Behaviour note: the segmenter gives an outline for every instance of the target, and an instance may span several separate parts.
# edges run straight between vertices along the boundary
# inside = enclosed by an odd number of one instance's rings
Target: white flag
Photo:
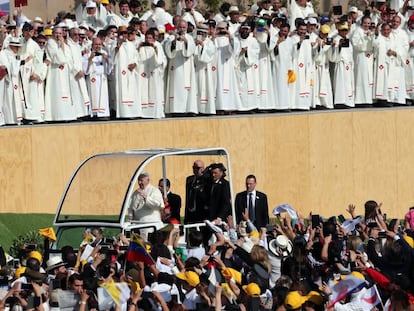
[[[361,301],[360,301],[362,306],[363,304],[364,309],[369,310],[370,310],[382,301],[381,300],[379,294],[377,290],[376,285],[375,285],[370,288],[368,288],[360,297]]]

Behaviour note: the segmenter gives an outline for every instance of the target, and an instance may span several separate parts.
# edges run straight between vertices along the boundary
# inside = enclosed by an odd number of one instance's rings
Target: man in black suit
[[[219,217],[226,222],[228,216],[231,214],[231,202],[230,187],[229,183],[225,178],[226,174],[225,173],[226,169],[222,163],[215,163],[209,166],[211,177],[211,181],[209,186],[208,215],[208,220],[213,220]]]
[[[207,197],[208,199],[206,185],[208,176],[203,175],[205,167],[203,160],[195,160],[192,167],[193,175],[186,177],[186,192],[185,211],[184,224],[188,224],[202,222],[207,218]]]
[[[248,175],[246,178],[246,191],[241,192],[236,195],[235,202],[236,220],[238,224],[240,221],[244,220],[243,214],[248,215],[248,217],[256,227],[258,230],[262,227],[266,227],[269,222],[268,203],[266,194],[256,190],[256,177],[253,175]]]
[[[181,197],[178,195],[171,192],[170,189],[171,184],[169,179],[167,178],[165,181],[166,186],[164,194],[164,180],[162,179],[159,180],[158,187],[162,194],[164,198],[165,207],[164,210],[163,221],[166,222],[171,222],[174,218],[175,222],[174,221],[175,224],[178,220],[179,224],[181,222],[180,217],[181,201]],[[165,194],[166,192],[167,196],[165,198]]]

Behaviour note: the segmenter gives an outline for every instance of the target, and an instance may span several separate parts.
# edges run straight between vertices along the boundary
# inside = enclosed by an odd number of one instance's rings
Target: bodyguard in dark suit
[[[246,191],[241,192],[236,195],[235,202],[236,220],[238,224],[243,220],[243,213],[248,214],[249,219],[251,220],[258,230],[262,227],[266,227],[267,224],[269,224],[268,203],[266,194],[256,190],[256,177],[253,175],[248,175],[246,178]]]
[[[222,163],[214,163],[209,167],[211,171],[211,181],[209,189],[208,212],[208,219],[213,220],[219,217],[226,222],[228,216],[231,214],[231,203],[230,186],[228,181],[224,178],[226,175],[225,173],[226,169]]]

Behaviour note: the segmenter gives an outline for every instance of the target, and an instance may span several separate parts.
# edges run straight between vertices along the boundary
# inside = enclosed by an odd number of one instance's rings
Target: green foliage
[[[49,227],[53,225],[54,214],[28,214],[6,213],[0,213],[0,246],[1,244],[7,253],[17,238],[20,237],[24,238],[26,234],[30,231],[34,231],[35,234],[40,229]],[[37,243],[43,247],[43,242]]]
[[[10,248],[9,254],[13,257],[16,257],[18,254],[20,249],[22,249],[25,244],[36,244],[37,246],[36,250],[41,251],[39,252],[43,253],[43,242],[44,238],[36,231],[32,230],[23,235],[21,235],[14,239]]]

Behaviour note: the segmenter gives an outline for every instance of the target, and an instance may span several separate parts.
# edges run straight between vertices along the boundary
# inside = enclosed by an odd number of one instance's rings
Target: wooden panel
[[[352,202],[354,191],[354,181],[351,172],[353,168],[352,155],[352,113],[338,112],[340,113],[316,114],[309,118],[310,154],[310,186],[311,200],[307,206],[308,212],[311,211],[316,214],[324,215],[333,208],[339,209],[344,215],[346,206]]]
[[[386,110],[371,110],[320,112],[299,114],[256,115],[156,120],[143,120],[127,122],[85,123],[60,125],[48,125],[0,129],[3,146],[0,150],[0,180],[4,189],[0,194],[0,211],[5,212],[43,212],[54,213],[63,190],[71,174],[80,161],[95,153],[157,147],[204,147],[221,146],[228,149],[232,158],[233,188],[235,193],[244,190],[245,175],[252,173],[258,177],[258,189],[268,194],[270,211],[279,203],[288,203],[305,215],[311,211],[324,215],[342,215],[348,203],[357,203],[359,215],[363,213],[363,204],[366,200],[373,199],[384,203],[384,209],[390,217],[401,216],[414,202],[411,188],[414,180],[413,149],[414,135],[412,122],[414,111],[410,109],[390,109]],[[191,166],[195,158],[189,157],[174,163],[167,173],[172,183],[172,189],[184,198],[184,181],[186,176],[191,174]],[[161,175],[159,168],[151,168],[152,183],[156,184]],[[206,165],[221,159],[205,158]],[[90,189],[98,194],[105,189],[96,189],[93,184]],[[79,196],[78,200],[87,206],[84,198]],[[91,172],[99,178],[102,172]]]
[[[32,175],[31,150],[31,130],[22,128],[5,128],[0,131],[0,140],[2,143],[0,150],[0,165],[1,169],[0,180],[2,191],[0,191],[0,199],[1,205],[0,210],[4,212],[8,211],[18,213],[24,213],[31,209],[32,200],[37,199],[32,197],[31,187],[36,183]]]
[[[389,110],[387,111],[372,111],[365,113],[353,113],[353,149],[355,190],[354,201],[360,208],[358,213],[363,213],[363,205],[366,200],[373,200],[383,203],[385,210],[391,211],[397,209],[397,184],[396,129],[395,122],[396,114],[403,112],[396,110]]]

